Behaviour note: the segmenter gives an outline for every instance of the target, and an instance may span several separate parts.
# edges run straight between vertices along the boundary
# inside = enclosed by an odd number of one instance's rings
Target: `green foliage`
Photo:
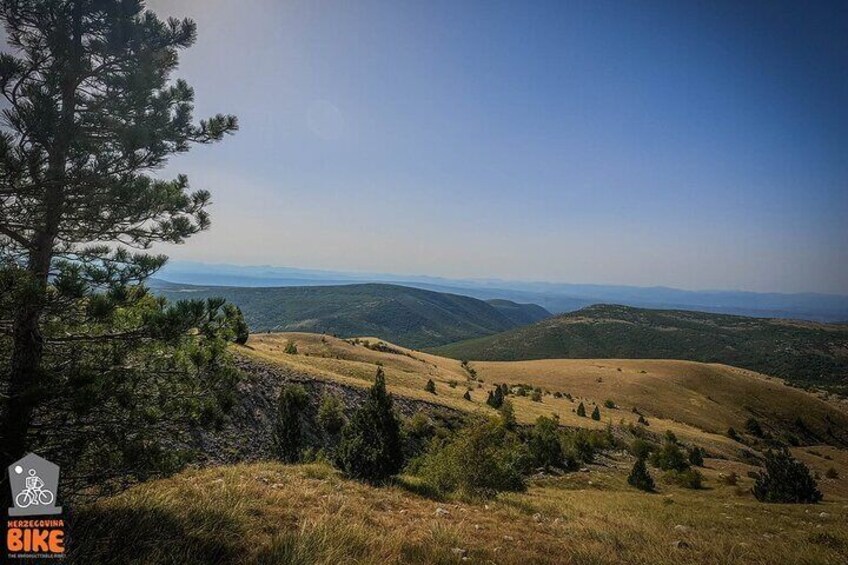
[[[650,460],[653,465],[665,471],[672,470],[679,471],[683,471],[689,468],[689,464],[683,452],[677,444],[667,439],[666,439],[658,450],[652,454]]]
[[[517,424],[514,409],[512,402],[507,399],[503,401],[503,402],[499,410],[499,414],[501,418],[502,425],[509,430],[514,430]]]
[[[503,405],[504,401],[504,394],[500,386],[496,386],[494,390],[489,392],[486,403],[493,408],[498,409]]]
[[[303,447],[302,428],[303,411],[308,404],[308,396],[304,388],[299,385],[286,385],[281,388],[277,401],[276,414],[274,426],[274,439],[276,454],[281,461],[288,463],[295,463],[300,461]]]
[[[426,391],[432,394],[436,394],[436,389],[434,381],[432,379],[428,379],[428,380],[425,386],[425,391]]]
[[[327,435],[334,437],[340,433],[346,421],[344,413],[344,405],[336,395],[328,394],[323,397],[318,410],[317,419],[319,424]]]
[[[702,488],[703,476],[700,472],[694,469],[689,468],[682,470],[669,470],[664,475],[664,480],[682,487],[692,489],[698,489]]]
[[[335,462],[344,473],[353,478],[377,483],[382,482],[399,472],[403,463],[403,451],[400,432],[400,426],[394,412],[392,399],[386,390],[385,379],[382,368],[378,368],[374,384],[369,390],[366,400],[357,410],[342,431],[342,437],[335,455]]]
[[[298,353],[298,349],[295,341],[291,340],[290,340],[286,342],[288,343],[284,349],[284,353],[286,354],[293,355],[297,355]]]
[[[194,43],[197,29],[191,20],[160,20],[140,2],[75,2],[71,1],[0,2],[6,44],[0,59],[0,91],[5,101],[0,139],[0,270],[11,287],[0,299],[4,329],[0,338],[0,441],[0,469],[32,449],[62,466],[63,491],[69,496],[95,484],[101,489],[173,471],[187,460],[178,447],[186,422],[217,425],[231,400],[234,372],[223,349],[229,333],[219,303],[210,308],[205,302],[168,306],[148,296],[140,284],[164,264],[166,257],[143,252],[161,243],[180,243],[209,226],[209,192],[191,190],[186,176],[164,179],[160,173],[171,155],[187,151],[193,143],[212,143],[238,128],[235,117],[219,115],[198,123],[193,120],[194,91],[182,80],[171,81],[181,51]]]
[[[807,467],[802,463],[794,459],[787,449],[771,450],[766,452],[764,464],[765,470],[756,475],[755,484],[752,490],[755,497],[761,502],[774,503],[818,503],[824,495],[818,490],[818,485]]]
[[[604,401],[604,406],[609,409],[615,409],[616,405],[614,401],[608,399]]]
[[[700,467],[704,467],[704,450],[696,445],[690,450],[688,459],[690,464],[694,466]]]
[[[764,432],[759,421],[755,418],[752,417],[745,421],[745,430],[750,434],[756,437],[761,438],[764,436]]]
[[[596,421],[600,421],[601,418],[600,413],[598,406],[595,406],[595,407],[591,415],[591,419]]]
[[[471,396],[470,391],[466,390],[466,391],[463,395],[463,399],[467,401],[471,401],[472,400]]]
[[[576,410],[576,412],[577,416],[581,417],[585,417],[586,415],[586,411],[583,402],[580,402]]]
[[[613,439],[609,433],[595,430],[589,430],[582,428],[566,431],[561,437],[563,451],[567,459],[573,462],[580,462],[591,463],[594,459],[597,452],[614,447]]]
[[[636,460],[627,480],[628,484],[642,491],[650,492],[655,489],[655,483],[649,472],[645,463],[645,459],[640,457]]]
[[[531,458],[534,466],[547,468],[554,467],[562,467],[564,463],[564,454],[562,449],[558,423],[555,419],[540,416],[537,420],[529,435],[528,446]]]
[[[531,400],[535,402],[541,402],[542,400],[542,391],[540,390],[534,390],[531,395]]]
[[[245,345],[249,337],[249,329],[239,308],[231,304],[224,305],[224,313],[229,327],[232,333],[231,340],[240,345]]]
[[[638,438],[632,442],[630,450],[632,454],[638,458],[646,459],[650,456],[651,452],[655,450],[657,446],[649,441]]]
[[[446,445],[434,448],[425,458],[421,466],[420,474],[425,483],[439,493],[458,492],[466,496],[477,497],[489,497],[501,491],[519,491],[525,488],[522,474],[526,467],[528,458],[526,449],[516,436],[495,420],[485,420],[473,424],[462,430]]]

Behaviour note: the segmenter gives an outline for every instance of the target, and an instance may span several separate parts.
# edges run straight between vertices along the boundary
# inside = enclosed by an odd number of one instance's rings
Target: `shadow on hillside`
[[[183,517],[158,509],[132,508],[99,508],[95,507],[78,512],[68,520],[69,529],[67,542],[69,563],[78,564],[174,563],[199,565],[213,563],[220,564],[239,563],[243,555],[242,532],[237,523],[228,516],[218,512],[206,511],[203,516]]]

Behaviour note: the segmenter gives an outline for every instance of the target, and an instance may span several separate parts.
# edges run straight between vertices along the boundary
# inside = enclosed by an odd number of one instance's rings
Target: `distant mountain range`
[[[150,284],[154,292],[171,300],[195,298],[223,297],[241,308],[252,331],[294,331],[331,334],[343,337],[374,336],[408,347],[423,348],[488,335],[538,321],[551,315],[547,310],[532,304],[520,304],[507,300],[484,301],[465,296],[387,284],[360,284],[329,286],[249,287],[188,285],[155,280]]]
[[[783,378],[800,385],[815,385],[843,392],[848,391],[848,327],[842,325],[755,318],[687,311],[641,309],[623,306],[597,305],[497,334],[432,349],[434,353],[460,359],[501,361],[566,358],[671,359],[728,364]]]
[[[693,291],[662,287],[640,287],[616,285],[588,285],[557,283],[449,279],[436,277],[312,270],[282,267],[226,265],[176,261],[167,265],[159,274],[160,278],[177,283],[250,287],[338,285],[357,283],[389,283],[445,293],[461,294],[482,300],[503,299],[515,302],[536,304],[554,313],[570,312],[594,304],[619,304],[644,308],[690,310],[767,318],[781,318],[831,322],[848,320],[848,296],[811,293],[784,294],[735,291]]]

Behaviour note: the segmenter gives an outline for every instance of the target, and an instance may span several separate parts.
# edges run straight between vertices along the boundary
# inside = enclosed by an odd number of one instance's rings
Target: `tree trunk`
[[[0,463],[2,499],[7,508],[13,506],[8,480],[7,467],[25,454],[29,446],[29,431],[33,415],[45,393],[42,366],[44,348],[40,325],[45,306],[47,288],[54,251],[64,208],[64,187],[66,179],[66,163],[74,131],[76,99],[82,50],[82,3],[75,2],[69,32],[69,51],[66,72],[61,85],[61,124],[52,146],[48,148],[48,163],[45,182],[43,226],[32,237],[27,268],[29,279],[16,315],[13,330],[13,348],[5,410],[0,425]]]

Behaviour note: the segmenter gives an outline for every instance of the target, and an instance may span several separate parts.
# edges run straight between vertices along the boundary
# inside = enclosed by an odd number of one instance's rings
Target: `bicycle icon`
[[[37,476],[35,468],[28,471],[28,476],[25,480],[25,484],[26,488],[17,495],[15,499],[16,506],[20,508],[26,508],[32,505],[35,506],[41,505],[48,506],[52,504],[55,497],[52,491],[44,488],[44,481]]]

